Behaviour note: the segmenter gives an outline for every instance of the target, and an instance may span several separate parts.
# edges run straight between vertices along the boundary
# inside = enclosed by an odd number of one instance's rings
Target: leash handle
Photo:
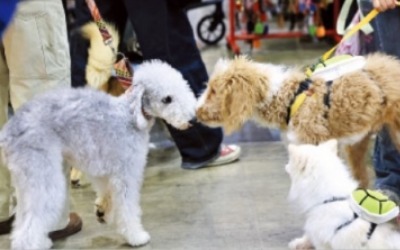
[[[325,53],[323,55],[321,59],[324,61],[330,58],[333,53],[340,44],[349,38],[357,32],[365,25],[367,24],[373,19],[380,13],[377,9],[374,9],[368,13],[358,24],[353,27],[344,35],[339,43],[335,46]]]
[[[340,44],[349,38],[357,32],[365,25],[367,24],[373,19],[380,13],[380,11],[376,9],[372,9],[363,19],[361,19],[359,23],[352,27],[342,38],[339,43],[323,54],[321,58],[319,59],[319,63],[324,62],[329,59]],[[306,74],[309,78],[312,75],[313,71],[313,67],[308,67],[306,70]],[[400,7],[400,1],[397,1],[397,3]]]
[[[107,29],[104,21],[96,4],[94,0],[86,0],[87,5],[94,20],[99,29],[103,39],[104,44],[106,45],[110,45],[112,42],[112,37],[108,30]],[[116,52],[114,51],[113,51],[114,53]]]

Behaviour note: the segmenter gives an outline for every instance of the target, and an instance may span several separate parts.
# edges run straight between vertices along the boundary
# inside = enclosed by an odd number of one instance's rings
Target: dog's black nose
[[[189,122],[190,124],[194,124],[197,123],[197,118],[196,117],[192,118]]]

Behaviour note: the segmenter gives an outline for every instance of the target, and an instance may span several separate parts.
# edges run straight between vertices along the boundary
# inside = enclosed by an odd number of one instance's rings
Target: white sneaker
[[[220,156],[213,161],[207,164],[207,166],[215,166],[222,165],[226,164],[231,163],[239,159],[241,152],[241,148],[237,145],[233,144],[227,145],[222,144],[221,147]]]

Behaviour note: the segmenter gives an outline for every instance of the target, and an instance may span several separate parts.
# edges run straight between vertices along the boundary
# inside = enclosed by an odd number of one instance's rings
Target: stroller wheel
[[[207,15],[202,18],[199,22],[197,26],[197,34],[201,41],[208,45],[214,45],[218,43],[224,36],[226,31],[226,27],[224,22],[223,19],[218,19],[213,15]]]

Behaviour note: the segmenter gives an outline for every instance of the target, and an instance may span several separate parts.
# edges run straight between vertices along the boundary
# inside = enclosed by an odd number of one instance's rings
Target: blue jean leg
[[[398,151],[392,142],[388,131],[386,127],[378,133],[375,144],[374,151],[373,159],[376,176],[375,187],[379,189],[388,189],[395,192],[400,196],[400,155]]]
[[[394,145],[390,137],[390,135],[386,127],[385,127],[378,133],[373,154],[373,161],[376,174],[376,178],[375,187],[381,189],[388,189],[395,192],[400,196],[400,154]],[[371,22],[374,29],[373,37],[374,41],[375,49],[397,57],[400,58],[400,10],[398,7],[397,9],[388,11],[381,13]],[[364,15],[368,13],[372,9],[372,5],[370,1],[362,1],[359,3]]]

